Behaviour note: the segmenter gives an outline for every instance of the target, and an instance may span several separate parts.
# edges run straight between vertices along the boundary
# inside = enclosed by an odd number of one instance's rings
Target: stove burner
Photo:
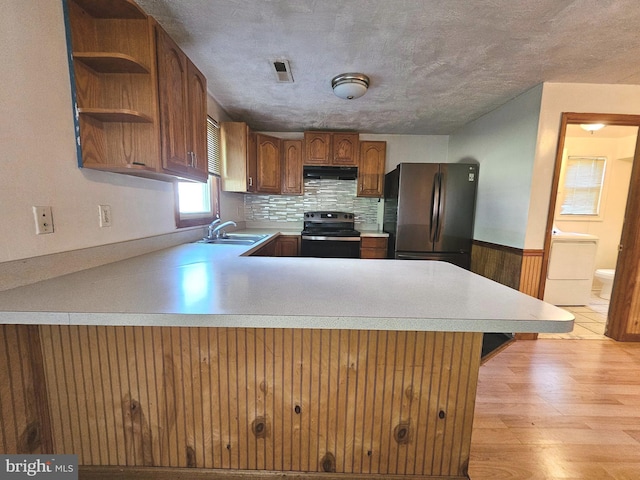
[[[305,212],[304,217],[304,229],[301,235],[301,257],[358,258],[360,254],[360,232],[355,229],[354,213],[325,211]]]
[[[348,237],[360,236],[360,232],[355,229],[354,213],[326,211],[318,211],[314,212],[308,212],[304,213],[304,228],[302,232],[303,237],[311,235],[315,236]]]

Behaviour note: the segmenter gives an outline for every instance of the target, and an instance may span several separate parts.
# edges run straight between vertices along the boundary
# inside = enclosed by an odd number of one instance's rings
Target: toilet
[[[602,288],[599,295],[601,298],[609,300],[611,296],[612,286],[615,274],[615,269],[597,269],[595,273],[595,277],[602,283]]]

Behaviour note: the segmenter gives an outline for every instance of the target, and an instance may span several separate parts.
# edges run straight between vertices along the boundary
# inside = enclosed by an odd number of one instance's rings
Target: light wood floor
[[[472,442],[469,475],[472,480],[529,479],[640,480],[640,343],[621,343],[610,340],[583,340],[542,339],[535,341],[516,341],[481,366]]]

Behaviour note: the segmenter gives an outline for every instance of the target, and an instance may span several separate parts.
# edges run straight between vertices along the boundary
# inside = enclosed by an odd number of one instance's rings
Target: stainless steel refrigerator
[[[443,260],[469,269],[478,176],[478,164],[470,164],[400,163],[397,168],[385,176],[385,196],[383,230],[389,234],[389,258],[416,260]]]

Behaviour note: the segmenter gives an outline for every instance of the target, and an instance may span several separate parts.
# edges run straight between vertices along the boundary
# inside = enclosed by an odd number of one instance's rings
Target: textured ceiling
[[[233,119],[245,121],[254,129],[265,131],[302,131],[308,129],[329,129],[391,134],[448,134],[542,82],[640,84],[640,0],[168,0],[138,0],[140,5],[159,21],[208,78],[209,91]],[[331,78],[344,72],[362,72],[371,78],[368,94],[356,100],[342,100],[332,95]],[[271,61],[288,59],[295,83],[277,83]]]

